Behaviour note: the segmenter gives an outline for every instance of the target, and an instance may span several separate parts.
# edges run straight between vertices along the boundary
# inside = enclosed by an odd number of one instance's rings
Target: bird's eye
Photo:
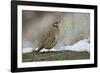
[[[56,25],[58,24],[53,24]]]
[[[53,24],[53,26],[57,26],[57,24]]]

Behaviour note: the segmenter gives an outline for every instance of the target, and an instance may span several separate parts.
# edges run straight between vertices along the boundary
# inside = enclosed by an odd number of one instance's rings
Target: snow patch
[[[71,45],[59,47],[61,48],[57,50],[63,51],[61,50],[65,50],[78,51],[85,51],[90,52],[90,44],[85,40],[81,40],[75,44],[70,46]]]
[[[23,48],[22,52],[24,53],[28,53],[33,51],[33,48]]]

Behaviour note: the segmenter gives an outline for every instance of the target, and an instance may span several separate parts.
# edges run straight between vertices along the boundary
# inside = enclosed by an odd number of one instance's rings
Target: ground
[[[49,53],[48,52],[44,53],[45,52],[36,53],[36,51],[35,51],[28,53],[24,53],[22,56],[22,61],[25,62],[32,62],[35,61],[33,62],[44,61],[54,61],[58,60],[56,61],[61,60],[76,60],[85,59],[89,59],[90,58],[90,54],[89,53],[85,51],[81,52],[70,51],[66,50],[68,51],[53,51]]]

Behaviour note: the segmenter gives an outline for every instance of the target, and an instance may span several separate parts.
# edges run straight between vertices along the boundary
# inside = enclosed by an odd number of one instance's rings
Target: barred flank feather
[[[45,48],[49,49],[53,47],[58,43],[56,41],[58,40],[54,37],[49,37],[46,41],[44,47]]]

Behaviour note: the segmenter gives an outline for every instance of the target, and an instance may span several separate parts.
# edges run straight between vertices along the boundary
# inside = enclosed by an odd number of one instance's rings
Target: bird
[[[57,39],[59,32],[59,25],[58,27],[59,22],[57,20],[56,22],[52,24],[51,28],[44,34],[43,35],[40,39],[40,41],[38,41],[38,48],[37,53],[41,51],[39,50],[42,50],[44,48],[49,50],[50,53],[50,49],[51,49],[57,44],[58,40],[58,37]]]

